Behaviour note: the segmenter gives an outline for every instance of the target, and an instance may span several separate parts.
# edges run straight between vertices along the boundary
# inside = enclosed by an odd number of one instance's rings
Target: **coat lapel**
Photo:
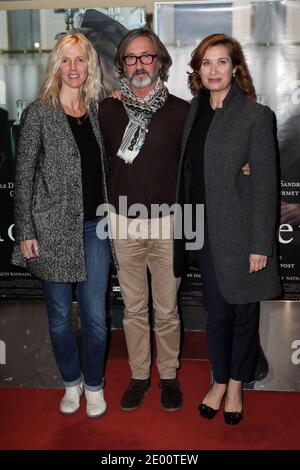
[[[56,108],[50,107],[53,111],[55,120],[56,120],[57,125],[58,123],[61,130],[62,129],[69,144],[70,149],[71,148],[79,154],[79,151],[69,124],[68,119],[63,108],[63,107],[59,101],[58,100]]]
[[[108,175],[108,161],[104,145],[102,134],[100,129],[98,112],[95,106],[92,106],[89,115],[92,127],[94,133],[100,149],[101,162],[103,174],[107,177]]]
[[[96,111],[92,105],[90,112],[89,111],[89,116],[92,127],[94,133],[99,146],[102,152],[103,143],[102,138],[102,136],[100,131],[98,115]]]
[[[197,112],[199,106],[205,106],[208,101],[210,96],[208,91],[203,89],[201,89],[199,93],[199,96],[193,98],[190,108],[189,113],[187,117],[183,134],[182,151],[182,155],[184,154],[188,140],[190,134],[193,127]]]
[[[236,85],[233,85],[225,99],[222,108],[217,110],[209,128],[205,142],[204,155],[204,167],[206,180],[220,159],[220,155],[223,158],[225,150],[224,146],[228,140],[228,134],[231,137],[234,130],[234,123],[245,101],[245,97]]]
[[[200,98],[197,97],[193,98],[185,124],[185,126],[183,132],[182,144],[181,155],[183,156],[185,151],[186,145],[191,131],[193,126],[196,114],[198,107],[199,99]]]
[[[94,107],[93,108],[92,104],[89,112],[89,116],[90,120],[93,130],[94,133],[98,142],[99,142],[99,125],[96,118]]]

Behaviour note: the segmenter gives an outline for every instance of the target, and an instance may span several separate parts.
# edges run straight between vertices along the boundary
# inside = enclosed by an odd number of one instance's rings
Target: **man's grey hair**
[[[125,75],[124,66],[124,60],[125,52],[129,44],[135,39],[139,37],[146,37],[150,39],[153,43],[155,47],[158,60],[160,64],[159,76],[163,81],[167,81],[169,68],[172,64],[172,60],[165,46],[164,45],[155,33],[148,29],[141,28],[137,28],[127,33],[121,41],[118,47],[115,58],[115,65],[120,78]]]

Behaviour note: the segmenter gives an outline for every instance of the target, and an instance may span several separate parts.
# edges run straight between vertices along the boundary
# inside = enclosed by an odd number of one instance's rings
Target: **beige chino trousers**
[[[148,303],[149,295],[147,273],[147,267],[149,267],[151,278],[152,294],[155,317],[155,332],[157,355],[156,363],[161,379],[174,379],[179,365],[178,359],[180,344],[180,323],[177,305],[177,295],[180,279],[173,277],[173,216],[168,216],[157,219],[132,219],[113,213],[111,217],[111,225],[117,259],[119,264],[118,278],[125,307],[123,321],[132,378],[137,379],[148,379],[150,375],[151,358],[149,314]]]

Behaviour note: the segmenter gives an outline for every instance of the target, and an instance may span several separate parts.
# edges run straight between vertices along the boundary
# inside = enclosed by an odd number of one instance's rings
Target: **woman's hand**
[[[38,243],[36,239],[31,239],[33,240],[24,240],[20,242],[20,248],[23,255],[26,259],[35,258],[39,256],[38,249]]]
[[[246,176],[250,176],[250,168],[249,163],[246,163],[242,168],[243,175]]]
[[[263,269],[267,266],[267,263],[268,257],[264,255],[252,254],[250,254],[249,257],[249,262],[250,266],[249,269],[249,273],[257,272]]]

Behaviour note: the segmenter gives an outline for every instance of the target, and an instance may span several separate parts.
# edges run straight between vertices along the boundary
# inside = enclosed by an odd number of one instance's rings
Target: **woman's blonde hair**
[[[82,97],[86,108],[89,109],[92,102],[94,102],[96,106],[103,93],[102,78],[98,55],[92,45],[83,34],[75,32],[70,32],[59,39],[49,57],[46,77],[40,93],[39,99],[48,101],[55,107],[57,104],[57,100],[61,87],[60,67],[62,58],[66,50],[67,49],[77,44],[81,47],[86,56],[88,65],[88,71],[87,78],[83,86]]]

